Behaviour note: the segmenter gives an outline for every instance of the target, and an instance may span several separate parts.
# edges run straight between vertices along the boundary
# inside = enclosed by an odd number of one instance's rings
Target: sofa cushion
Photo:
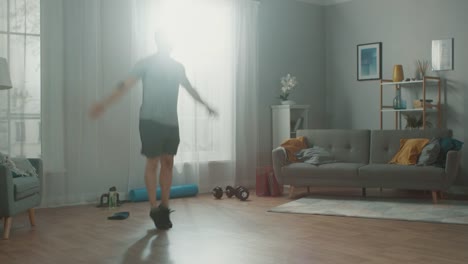
[[[295,154],[301,150],[307,148],[307,142],[305,137],[299,137],[295,138],[292,138],[285,141],[280,145],[285,149],[287,155],[287,159],[291,162],[299,162]]]
[[[452,134],[451,130],[447,129],[437,129],[433,129],[415,130],[374,130],[371,132],[370,163],[376,163],[385,164],[389,162],[392,158],[399,150],[400,146],[400,139],[407,138],[425,138],[430,139],[434,138],[447,137],[451,136]]]
[[[400,149],[395,155],[389,163],[395,164],[406,165],[415,165],[422,150],[427,143],[429,143],[429,139],[400,139]]]
[[[12,158],[11,160],[13,161],[17,169],[17,175],[22,176],[31,176],[38,177],[36,170],[29,160],[25,158]],[[16,172],[16,171],[12,171],[15,172]]]
[[[417,165],[420,166],[426,166],[434,164],[436,162],[439,155],[440,149],[439,139],[438,138],[434,138],[422,149],[421,154],[418,159]]]
[[[441,188],[443,185],[443,181],[445,174],[444,169],[433,166],[413,166],[390,164],[368,164],[370,165],[363,166],[359,168],[359,181],[366,187],[402,188],[407,189],[418,189],[429,190],[436,187]]]
[[[297,136],[304,136],[307,138],[308,146],[311,147],[317,146],[323,148],[331,154],[338,162],[355,163],[369,163],[369,157],[370,131],[368,130],[331,129],[312,129],[308,130],[300,130],[297,132]]]
[[[39,179],[36,177],[19,177],[13,179],[14,191],[14,196],[16,201],[20,200],[33,195],[37,193],[39,193],[40,189]]]
[[[296,154],[296,158],[297,157],[299,161],[310,164],[317,165],[328,163],[336,162],[334,156],[324,149],[320,147],[316,146],[314,146],[314,147],[302,150],[297,153]]]
[[[464,143],[458,140],[452,138],[446,137],[442,137],[444,138],[440,138],[439,142],[440,146],[440,150],[438,158],[437,157],[436,165],[441,167],[445,167],[446,158],[448,151],[453,150],[457,151],[461,150],[462,147]]]
[[[282,170],[284,184],[292,184],[297,186],[302,185],[306,185],[311,182],[316,186],[359,186],[359,182],[357,181],[358,169],[366,164],[361,163],[330,163],[319,165],[313,165],[305,163],[294,163],[283,167]]]

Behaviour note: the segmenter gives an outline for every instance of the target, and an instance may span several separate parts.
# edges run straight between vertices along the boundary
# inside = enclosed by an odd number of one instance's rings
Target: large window
[[[154,47],[154,31],[161,31],[167,35],[174,44],[173,56],[185,66],[187,76],[203,98],[213,105],[219,113],[219,119],[210,118],[205,108],[196,103],[183,89],[180,94],[178,106],[180,131],[181,140],[176,161],[191,161],[196,154],[198,160],[231,160],[233,152],[234,122],[235,84],[235,51],[234,44],[235,35],[234,18],[230,1],[204,0],[194,1],[182,0],[166,0],[161,2],[153,16],[153,24],[159,26],[149,31],[149,43]]]
[[[7,153],[11,156],[38,157],[41,153],[41,142],[37,140],[40,135],[40,104],[41,100],[40,73],[40,0],[0,0],[0,56],[8,59],[13,87],[13,89],[0,91],[0,152]]]

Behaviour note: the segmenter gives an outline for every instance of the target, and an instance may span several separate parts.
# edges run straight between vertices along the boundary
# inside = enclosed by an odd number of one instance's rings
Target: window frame
[[[6,117],[4,121],[8,122],[7,123],[7,144],[6,149],[8,154],[12,156],[13,143],[18,143],[25,144],[26,140],[26,126],[25,124],[26,120],[31,119],[37,120],[41,123],[41,113],[37,114],[27,114],[27,117],[23,114],[14,113],[12,110],[12,89],[4,91],[6,94],[7,104]],[[27,25],[26,21],[28,17],[28,8],[25,6],[24,10],[25,23],[24,26],[24,32],[20,32],[12,31],[11,26],[12,16],[10,15],[11,11],[11,4],[12,0],[6,0],[6,30],[0,30],[0,36],[6,36],[6,55],[5,57],[9,62],[12,55],[11,54],[11,36],[20,36],[24,37],[26,46],[26,39],[29,37],[39,37],[39,44],[41,41],[41,32],[37,33],[28,33]],[[15,138],[17,142],[13,142],[12,137],[12,125],[13,121],[15,124],[15,130],[17,129],[17,125],[19,122],[23,123],[22,138],[23,140],[18,141],[18,137]],[[42,143],[40,139],[41,135],[41,131],[39,128],[39,141],[40,149],[42,149]],[[40,22],[40,9],[41,1],[37,0],[39,5],[39,24]],[[42,89],[40,82],[39,84],[39,89]],[[18,131],[15,131],[16,136],[18,136]],[[22,156],[25,153],[21,153]],[[41,66],[39,62],[39,67]],[[27,4],[25,1],[26,6]]]

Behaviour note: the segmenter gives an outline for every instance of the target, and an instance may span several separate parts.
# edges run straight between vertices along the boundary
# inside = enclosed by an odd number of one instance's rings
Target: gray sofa
[[[459,168],[461,155],[460,151],[448,151],[445,168],[433,166],[414,166],[387,164],[398,151],[400,146],[400,138],[428,138],[452,136],[451,130],[445,129],[403,130],[358,130],[318,129],[316,130],[300,130],[296,135],[306,137],[310,146],[319,146],[324,148],[335,157],[336,162],[319,165],[313,165],[305,163],[291,163],[287,161],[286,152],[281,146],[273,150],[273,166],[275,174],[280,182],[285,185],[290,185],[290,196],[292,197],[295,187],[307,187],[311,186],[324,187],[351,187],[362,188],[364,197],[366,188],[384,188],[432,191],[432,197],[435,204],[437,200],[437,194],[447,190],[456,178]]]
[[[34,166],[39,177],[21,177],[13,178],[11,171],[7,168],[3,166],[0,166],[0,219],[3,218],[4,226],[3,239],[9,239],[9,235],[12,222],[12,217],[24,211],[28,211],[31,226],[35,226],[35,215],[34,208],[40,204],[41,198],[41,180],[43,172],[41,159],[29,159],[30,163]]]

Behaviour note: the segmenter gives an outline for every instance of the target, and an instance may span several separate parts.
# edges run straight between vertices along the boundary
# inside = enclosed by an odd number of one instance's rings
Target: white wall
[[[415,60],[422,59],[431,60],[431,41],[437,39],[454,38],[454,71],[429,72],[429,75],[440,76],[445,80],[443,101],[445,109],[443,115],[444,123],[448,128],[453,129],[455,137],[468,143],[468,137],[465,132],[468,124],[466,112],[467,98],[464,91],[468,88],[468,53],[465,48],[468,44],[468,36],[466,28],[468,24],[468,17],[465,13],[468,9],[468,1],[464,0],[355,0],[341,4],[325,7],[326,57],[327,116],[330,128],[350,128],[379,129],[379,81],[357,81],[356,74],[356,45],[373,42],[383,42],[382,58],[383,78],[391,78],[393,65],[402,64],[404,68],[405,77],[414,77],[415,67]],[[468,176],[465,168],[463,176],[459,178],[458,183],[468,185]],[[385,128],[391,128],[392,116],[386,116]],[[466,154],[462,162],[467,165],[468,159]],[[390,97],[395,95],[391,94],[385,94]]]
[[[271,164],[271,146],[272,142],[271,123],[271,105],[279,104],[280,78],[288,73],[296,76],[299,83],[297,88],[289,98],[299,104],[310,104],[309,123],[312,128],[323,128],[325,124],[325,69],[324,26],[323,21],[324,7],[295,1],[273,0],[261,1],[259,16],[259,100],[258,104],[260,145],[260,165]]]

